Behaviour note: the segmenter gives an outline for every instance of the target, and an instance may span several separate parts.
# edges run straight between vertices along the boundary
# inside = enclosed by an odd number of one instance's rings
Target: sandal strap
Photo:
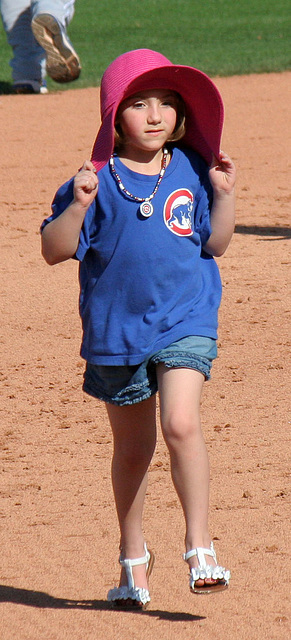
[[[190,569],[190,588],[194,588],[197,580],[201,580],[209,579],[221,581],[223,580],[228,585],[230,578],[230,571],[221,566],[217,565],[215,567],[208,565],[207,566],[198,568],[194,568]]]
[[[120,556],[119,561],[120,565],[125,568],[128,582],[128,590],[135,589],[135,584],[133,576],[132,567],[144,564],[148,564],[151,557],[145,542],[144,547],[145,555],[139,558],[133,559],[127,559],[129,558],[122,559]]]
[[[217,564],[217,560],[213,542],[211,542],[209,549],[200,547],[195,548],[182,555],[185,561],[189,560],[192,556],[197,556],[198,562],[198,568],[190,568],[190,587],[191,591],[209,593],[216,588],[221,588],[223,582],[223,588],[226,588],[229,582],[230,576],[230,571]],[[205,587],[196,588],[195,584],[197,580],[204,580],[206,579],[211,579],[216,581],[221,584],[203,586]],[[217,566],[208,565],[205,556],[212,556]]]
[[[145,542],[144,547],[145,555],[139,558],[133,559],[126,559],[128,558],[123,559],[120,555],[119,561],[120,565],[125,567],[126,566],[136,566],[149,563],[150,555]]]
[[[207,566],[207,562],[205,556],[206,555],[213,557],[216,563],[217,563],[216,554],[214,548],[213,542],[211,542],[210,547],[211,548],[206,548],[198,547],[193,549],[189,551],[184,554],[183,555],[184,560],[187,561],[192,557],[197,556],[198,561],[200,569],[204,568],[203,569]]]
[[[147,589],[138,588],[134,588],[130,589],[126,586],[121,587],[116,587],[108,591],[107,599],[111,602],[116,603],[119,601],[126,601],[130,600],[133,604],[135,602],[143,607],[151,600],[149,592]],[[129,603],[129,608],[131,608],[130,605]]]

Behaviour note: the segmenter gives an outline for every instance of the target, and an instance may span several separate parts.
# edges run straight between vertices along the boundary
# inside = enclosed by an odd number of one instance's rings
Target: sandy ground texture
[[[81,332],[78,310],[77,266],[73,260],[50,268],[40,257],[39,225],[50,209],[50,203],[58,186],[76,172],[91,150],[99,120],[99,89],[71,90],[45,96],[1,96],[0,101],[1,150],[0,204],[1,295],[0,362],[1,388],[0,600],[1,640],[190,640],[197,637],[207,640],[277,639],[290,637],[289,581],[290,515],[287,497],[290,413],[288,421],[288,372],[289,266],[288,240],[290,216],[290,144],[288,123],[291,73],[215,79],[227,106],[223,148],[234,157],[238,168],[237,227],[227,254],[219,259],[224,291],[220,317],[219,356],[213,370],[212,381],[205,386],[202,407],[203,424],[211,463],[211,496],[210,521],[220,563],[231,569],[232,577],[228,592],[209,596],[193,596],[188,589],[188,569],[182,559],[184,531],[182,514],[170,478],[168,455],[160,434],[150,472],[144,526],[147,542],[157,555],[150,585],[152,601],[146,613],[112,612],[106,601],[107,590],[118,580],[118,530],[110,482],[111,436],[104,407],[81,392],[83,365],[79,352]]]

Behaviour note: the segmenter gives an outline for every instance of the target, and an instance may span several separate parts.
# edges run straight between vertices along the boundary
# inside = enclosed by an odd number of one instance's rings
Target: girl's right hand
[[[97,194],[98,188],[98,183],[99,183],[95,168],[91,161],[86,160],[82,167],[76,175],[74,179],[74,200],[79,203],[83,207],[88,208],[93,201]]]

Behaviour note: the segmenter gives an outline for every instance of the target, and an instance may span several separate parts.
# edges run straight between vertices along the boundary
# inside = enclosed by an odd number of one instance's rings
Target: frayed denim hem
[[[199,372],[204,376],[206,380],[210,380],[211,376],[210,374],[211,366],[208,359],[204,358],[200,356],[191,356],[187,354],[180,353],[178,357],[175,352],[168,352],[166,356],[164,356],[157,354],[151,358],[151,363],[157,364],[160,363],[164,364],[168,368],[184,368],[193,369]]]
[[[157,387],[143,392],[141,391],[140,395],[133,397],[129,398],[127,393],[133,391],[133,386],[131,389],[127,389],[126,397],[122,397],[122,395],[118,394],[114,397],[107,395],[95,388],[94,387],[94,391],[90,386],[83,384],[83,391],[89,395],[106,403],[111,404],[117,406],[126,406],[136,404],[141,402],[149,398],[157,393]],[[136,391],[138,391],[138,385],[134,385]]]

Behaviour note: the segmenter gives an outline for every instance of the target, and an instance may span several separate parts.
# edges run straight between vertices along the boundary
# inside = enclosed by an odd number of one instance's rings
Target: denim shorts
[[[212,362],[217,356],[216,340],[211,338],[199,336],[188,336],[173,343],[169,346],[155,353],[140,364],[125,366],[107,366],[95,365],[87,362],[84,377],[83,390],[90,395],[105,402],[120,406],[134,404],[142,401],[155,394],[158,390],[156,371],[156,364],[162,363],[169,368],[187,368],[196,370],[202,373],[207,381],[210,377]]]

